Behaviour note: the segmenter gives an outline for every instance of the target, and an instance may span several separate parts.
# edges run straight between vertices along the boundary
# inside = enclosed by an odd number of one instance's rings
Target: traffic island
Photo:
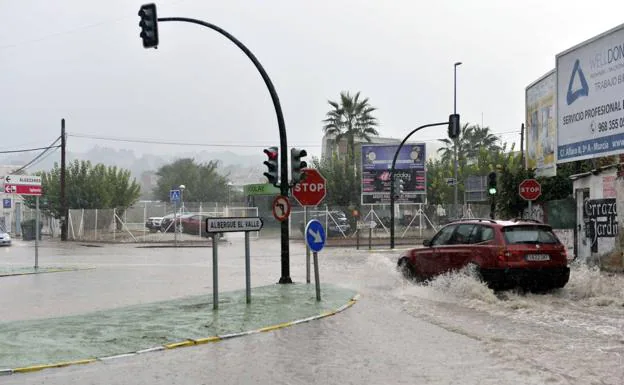
[[[0,266],[0,277],[6,277],[27,275],[48,273],[67,272],[82,270],[92,269],[93,268],[71,267],[40,267],[36,268],[32,267],[20,267],[4,266]]]
[[[353,305],[357,296],[354,291],[330,285],[322,285],[323,299],[320,303],[316,301],[314,285],[301,284],[283,285],[276,284],[252,289],[252,303],[246,304],[245,290],[221,293],[218,310],[214,312],[211,295],[204,295],[100,311],[81,315],[44,319],[0,323],[0,375],[34,371],[48,368],[102,361],[155,351],[207,343],[235,337],[274,330],[333,315]]]

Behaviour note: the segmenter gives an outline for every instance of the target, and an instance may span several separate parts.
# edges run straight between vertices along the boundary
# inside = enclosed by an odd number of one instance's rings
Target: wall
[[[577,257],[582,260],[587,260],[607,255],[619,248],[618,236],[620,224],[624,223],[617,217],[618,195],[624,196],[623,185],[617,178],[617,168],[609,168],[595,175],[591,174],[581,177],[573,182],[574,194],[576,198],[577,218]],[[578,192],[586,188],[589,192],[589,196],[585,200]]]

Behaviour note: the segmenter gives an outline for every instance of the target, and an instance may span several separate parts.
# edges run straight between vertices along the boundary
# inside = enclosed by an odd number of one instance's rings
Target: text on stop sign
[[[532,186],[527,186],[529,187],[523,186],[519,189],[521,189],[521,192],[528,192],[535,193],[533,192],[538,192],[542,189],[540,187]]]
[[[307,183],[303,182],[294,186],[295,191],[298,192],[316,192],[321,191],[325,189],[324,183]]]

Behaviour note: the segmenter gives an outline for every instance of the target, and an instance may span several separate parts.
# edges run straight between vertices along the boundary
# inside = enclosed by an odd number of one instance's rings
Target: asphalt
[[[212,294],[196,295],[170,300],[121,307],[62,317],[13,321],[0,323],[0,375],[17,374],[49,368],[103,361],[156,351],[216,342],[221,340],[279,329],[333,315],[355,304],[356,291],[329,285],[321,285],[322,301],[316,301],[314,284],[299,284],[285,285],[273,284],[252,289],[251,303],[247,304],[244,290],[219,293],[219,310],[213,310]],[[37,274],[64,270],[57,268],[12,268],[13,274],[5,274],[3,279],[9,279],[6,275]]]

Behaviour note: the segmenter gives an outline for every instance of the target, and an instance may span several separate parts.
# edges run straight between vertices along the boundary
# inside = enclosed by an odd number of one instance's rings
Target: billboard
[[[382,204],[390,202],[390,170],[393,158],[399,145],[362,144],[362,180],[361,193],[362,204]],[[399,199],[394,202],[401,203],[426,203],[426,156],[424,143],[405,143],[398,155],[395,167],[395,176],[403,180],[404,190]]]
[[[556,59],[557,83],[557,131],[558,163],[587,159],[618,154],[624,152],[624,112],[623,108],[624,88],[624,25],[620,26],[557,55]]]
[[[525,91],[526,133],[527,146],[526,157],[526,169],[535,169],[535,175],[539,177],[551,177],[556,175],[556,153],[555,149],[556,143],[556,72],[554,69],[527,87]]]

